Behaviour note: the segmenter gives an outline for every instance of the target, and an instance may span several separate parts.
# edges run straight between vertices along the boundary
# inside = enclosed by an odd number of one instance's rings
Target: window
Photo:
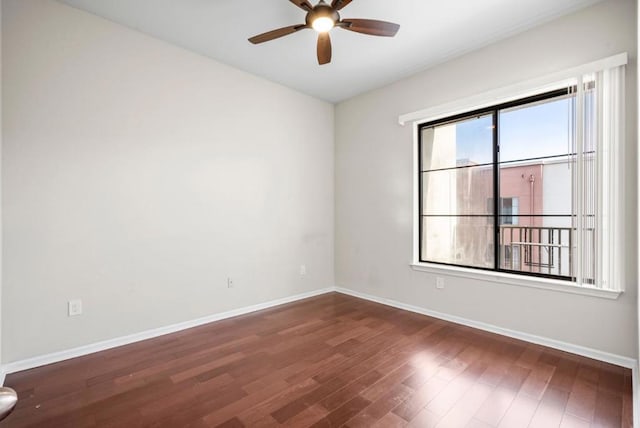
[[[518,197],[514,197],[502,198],[501,196],[500,201],[501,207],[500,211],[502,214],[500,218],[500,225],[518,225]]]
[[[518,203],[519,205],[518,197],[500,197],[500,211],[502,214],[499,218],[500,224],[507,224],[511,225],[518,224]],[[493,204],[493,197],[487,200],[488,211],[492,210]]]
[[[620,220],[622,176],[621,168],[622,151],[624,66],[582,76],[564,88],[424,123],[418,125],[418,175],[417,262],[494,271],[566,281],[587,287],[619,290],[623,288],[620,272],[621,247],[613,237],[620,235]]]

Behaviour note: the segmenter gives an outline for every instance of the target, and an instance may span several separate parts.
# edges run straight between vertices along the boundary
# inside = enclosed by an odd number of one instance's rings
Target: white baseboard
[[[635,369],[637,365],[637,360],[630,358],[556,340],[508,329],[485,323],[434,311],[392,300],[371,295],[340,287],[336,287],[335,291],[344,294],[416,313],[467,326],[509,337],[579,355],[631,369]]]
[[[237,309],[171,325],[99,342],[75,348],[17,361],[3,365],[0,370],[0,385],[4,384],[4,375],[70,359],[152,338],[180,331],[205,324],[265,309],[335,291],[334,286],[323,289],[317,290]]]
[[[393,307],[490,332],[536,344],[568,352],[631,369],[633,373],[634,401],[634,418],[640,417],[640,398],[636,392],[640,386],[640,380],[638,374],[638,362],[634,359],[560,341],[504,328],[426,309],[385,298],[375,296],[340,287],[330,287],[322,289],[212,315],[197,319],[99,342],[75,348],[17,361],[3,365],[0,369],[0,385],[4,384],[5,375],[109,349],[160,336],[217,321],[328,293],[335,291],[344,294]],[[640,421],[636,421],[636,426],[640,427]]]

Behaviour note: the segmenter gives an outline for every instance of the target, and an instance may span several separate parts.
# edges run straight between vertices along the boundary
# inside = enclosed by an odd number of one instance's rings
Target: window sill
[[[623,293],[620,291],[604,290],[591,287],[585,287],[576,285],[565,281],[535,277],[527,277],[519,275],[500,272],[482,271],[466,268],[426,263],[421,263],[413,262],[410,265],[413,270],[418,271],[485,281],[504,284],[529,287],[548,290],[573,294],[577,294],[615,300]]]

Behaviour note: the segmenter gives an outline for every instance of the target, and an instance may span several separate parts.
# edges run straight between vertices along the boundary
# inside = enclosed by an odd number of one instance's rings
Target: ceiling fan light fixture
[[[321,0],[313,9],[308,12],[305,19],[306,25],[321,33],[329,32],[340,20],[340,16],[338,12]]]
[[[248,39],[252,44],[259,44],[307,29],[313,29],[319,33],[317,37],[317,57],[319,65],[331,63],[332,47],[329,32],[335,27],[354,32],[368,35],[390,37],[394,37],[401,26],[390,22],[368,19],[341,19],[339,12],[354,0],[331,0],[328,5],[325,0],[321,0],[313,7],[310,0],[288,0],[306,12],[305,23],[300,25],[292,25],[259,34]]]
[[[312,22],[312,26],[315,31],[322,33],[327,32],[331,30],[335,25],[335,21],[329,17],[323,16],[317,18]]]

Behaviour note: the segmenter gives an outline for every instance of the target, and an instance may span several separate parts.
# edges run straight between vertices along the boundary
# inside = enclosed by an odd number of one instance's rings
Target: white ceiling
[[[338,29],[332,30],[333,52],[332,63],[319,67],[316,58],[316,33],[312,30],[306,30],[259,45],[251,45],[246,38],[273,29],[304,22],[305,12],[286,0],[59,0],[68,4],[241,69],[325,100],[335,102],[384,85],[459,55],[595,3],[600,0],[355,0],[341,11],[342,18],[365,18],[391,21],[402,25],[395,38],[372,37]]]

